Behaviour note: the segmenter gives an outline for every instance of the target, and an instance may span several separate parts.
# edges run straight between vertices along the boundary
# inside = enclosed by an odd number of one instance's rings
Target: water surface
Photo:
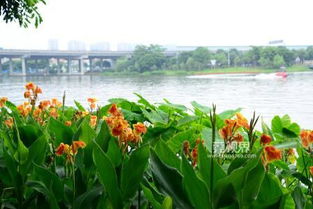
[[[303,128],[313,128],[313,72],[308,72],[304,73],[294,73],[289,75],[287,79],[278,79],[273,75],[235,75],[185,76],[163,76],[111,77],[90,75],[82,76],[13,77],[0,77],[0,96],[7,96],[11,101],[19,103],[25,100],[23,99],[24,83],[32,81],[42,87],[44,93],[39,99],[43,99],[55,97],[61,99],[64,91],[66,91],[67,99],[66,103],[69,105],[73,104],[74,99],[87,105],[86,97],[97,97],[100,101],[100,103],[105,104],[109,98],[117,97],[121,97],[136,101],[137,97],[132,93],[136,92],[142,95],[150,101],[156,103],[161,102],[165,98],[174,103],[184,104],[190,107],[190,102],[194,100],[201,104],[210,106],[213,103],[217,104],[219,112],[229,109],[234,109],[240,107],[244,108],[243,113],[249,118],[254,111],[262,116],[267,122],[275,115],[289,114],[294,121],[299,123]]]

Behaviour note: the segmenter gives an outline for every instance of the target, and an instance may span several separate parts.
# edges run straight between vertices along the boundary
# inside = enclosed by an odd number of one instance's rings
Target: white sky
[[[66,49],[68,40],[80,40],[90,44],[96,42],[109,42],[113,45],[123,42],[149,44],[151,43],[169,45],[253,45],[266,44],[271,40],[284,40],[286,44],[313,44],[313,29],[312,25],[313,15],[313,0],[308,0],[47,0],[47,5],[40,8],[44,21],[37,30],[33,26],[27,29],[19,28],[17,23],[6,24],[0,20],[0,47],[8,48],[47,49],[49,39],[58,39],[60,48]]]

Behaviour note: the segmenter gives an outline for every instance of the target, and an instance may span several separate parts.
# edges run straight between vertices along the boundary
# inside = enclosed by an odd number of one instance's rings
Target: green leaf
[[[209,193],[207,188],[204,182],[197,177],[192,167],[189,163],[184,155],[183,156],[182,160],[182,164],[183,182],[184,188],[188,196],[191,203],[192,203],[195,208],[200,209],[206,209],[210,208]]]
[[[173,137],[169,140],[167,142],[168,147],[175,153],[177,153],[182,147],[184,141],[188,141],[192,143],[196,136],[194,135],[195,131],[192,127],[191,129],[184,131],[180,132]]]
[[[155,181],[155,183],[159,188],[162,191],[169,195],[173,199],[174,203],[178,208],[191,209],[193,208],[190,203],[182,186],[182,176],[178,171],[178,170],[167,165],[162,162],[157,155],[153,150],[150,151],[151,169],[152,173]]]
[[[172,204],[173,206],[172,199],[172,198],[168,196],[166,196],[162,204],[162,208],[165,209],[172,209],[173,208]]]
[[[129,199],[133,197],[138,189],[143,177],[143,174],[147,165],[149,157],[149,147],[148,145],[144,145],[132,152],[129,158],[126,162],[124,162],[122,167],[121,182],[121,188],[123,196],[123,199]]]
[[[79,111],[84,111],[82,112],[87,111],[85,109],[78,101],[74,100],[74,102]]]
[[[110,200],[114,209],[119,209],[123,208],[122,197],[122,195],[118,185],[118,182],[116,172],[113,164],[109,158],[103,151],[98,144],[95,143],[93,154],[93,159],[97,169],[100,182],[104,185],[105,189],[107,192]]]
[[[55,197],[56,200],[60,201],[64,199],[64,186],[59,177],[58,176],[47,169],[38,165],[34,164],[33,163],[36,179],[40,180],[46,187]]]
[[[55,137],[55,145],[57,146],[61,143],[71,144],[72,143],[72,139],[74,134],[72,129],[59,121],[51,117],[48,124],[48,129],[52,137]]]
[[[108,124],[104,121],[101,122],[100,130],[95,140],[100,147],[101,147],[104,152],[108,152],[107,151],[109,144],[109,143],[111,136],[109,128],[107,125]]]
[[[296,206],[295,209],[303,209],[305,205],[306,201],[306,200],[304,196],[300,187],[298,186],[297,186],[292,193],[293,194],[291,194],[294,200]]]
[[[29,181],[25,184],[29,187],[32,188],[37,191],[41,193],[46,197],[48,201],[47,202],[49,203],[50,209],[59,209],[58,203],[54,195],[47,187],[43,182],[39,181]]]
[[[202,179],[206,184],[208,189],[209,187],[210,189],[212,174],[211,176],[212,169],[211,164],[211,160],[213,160],[213,188],[214,188],[218,180],[224,178],[226,175],[224,171],[216,161],[217,160],[209,158],[207,153],[203,145],[199,143],[198,148],[198,160],[199,172]]]
[[[157,201],[153,195],[153,194],[149,188],[144,186],[145,185],[141,185],[143,192],[148,201],[151,203],[154,209],[163,209],[161,204]]]
[[[94,208],[95,202],[97,199],[98,198],[102,195],[103,191],[103,186],[96,186],[94,187],[88,191],[85,192],[75,199],[73,208],[78,209],[87,209]]]
[[[111,140],[110,140],[107,153],[106,153],[107,155],[110,159],[116,168],[117,167],[122,163],[122,154],[120,149],[117,143],[117,139],[111,138]]]
[[[190,123],[195,121],[199,118],[196,116],[192,116],[189,115],[185,116],[178,120],[177,125],[179,127],[181,126],[190,124]]]
[[[155,151],[160,159],[165,163],[170,166],[175,168],[179,170],[180,168],[180,164],[181,164],[179,159],[178,158],[173,152],[167,145],[163,140],[159,140],[155,148]]]
[[[204,106],[200,104],[195,101],[192,101],[191,104],[194,108],[196,111],[200,111],[201,113],[208,114],[211,110],[212,109],[206,106]]]
[[[18,164],[23,164],[27,161],[29,153],[29,150],[27,148],[20,139],[18,139],[18,143],[16,153],[15,151],[14,158],[20,163]]]

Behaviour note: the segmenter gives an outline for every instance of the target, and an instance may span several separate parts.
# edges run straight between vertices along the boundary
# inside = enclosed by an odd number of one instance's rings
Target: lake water
[[[95,97],[99,99],[101,104],[105,104],[109,98],[117,97],[121,97],[136,101],[137,97],[132,93],[136,92],[142,95],[150,101],[154,103],[162,102],[163,97],[174,103],[178,103],[190,106],[190,102],[194,100],[201,104],[210,106],[213,103],[217,104],[218,112],[239,107],[243,107],[243,112],[249,119],[254,111],[262,116],[267,123],[275,115],[289,114],[293,121],[297,122],[304,128],[313,128],[313,72],[308,72],[304,73],[292,73],[285,79],[277,78],[273,75],[237,75],[183,76],[173,76],[111,77],[90,75],[82,76],[61,76],[39,77],[0,77],[0,97],[5,96],[14,102],[20,103],[25,100],[23,99],[24,83],[32,81],[39,85],[43,90],[43,94],[39,99],[43,99],[55,97],[61,100],[64,91],[66,91],[67,99],[66,103],[69,105],[73,104],[74,99],[87,105],[86,97]]]

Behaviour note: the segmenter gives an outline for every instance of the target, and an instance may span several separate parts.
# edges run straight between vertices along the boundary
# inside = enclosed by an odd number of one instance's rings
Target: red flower
[[[65,149],[65,144],[63,143],[61,143],[58,148],[57,148],[55,152],[56,154],[56,155],[60,156],[64,153]]]
[[[115,116],[118,115],[119,115],[119,111],[116,104],[112,104],[112,105],[109,110],[109,113]]]
[[[81,141],[73,141],[72,144],[72,151],[74,155],[77,153],[78,149],[83,148],[87,147],[86,146],[85,142]]]
[[[264,150],[265,150],[265,157],[268,162],[274,161],[276,160],[280,160],[282,158],[282,154],[281,151],[273,146],[266,146]]]
[[[265,134],[262,134],[260,139],[260,143],[263,145],[270,144],[270,143],[272,140],[270,136]]]
[[[134,128],[136,133],[139,134],[145,134],[147,130],[146,126],[142,123],[136,123],[138,124],[134,124]]]

